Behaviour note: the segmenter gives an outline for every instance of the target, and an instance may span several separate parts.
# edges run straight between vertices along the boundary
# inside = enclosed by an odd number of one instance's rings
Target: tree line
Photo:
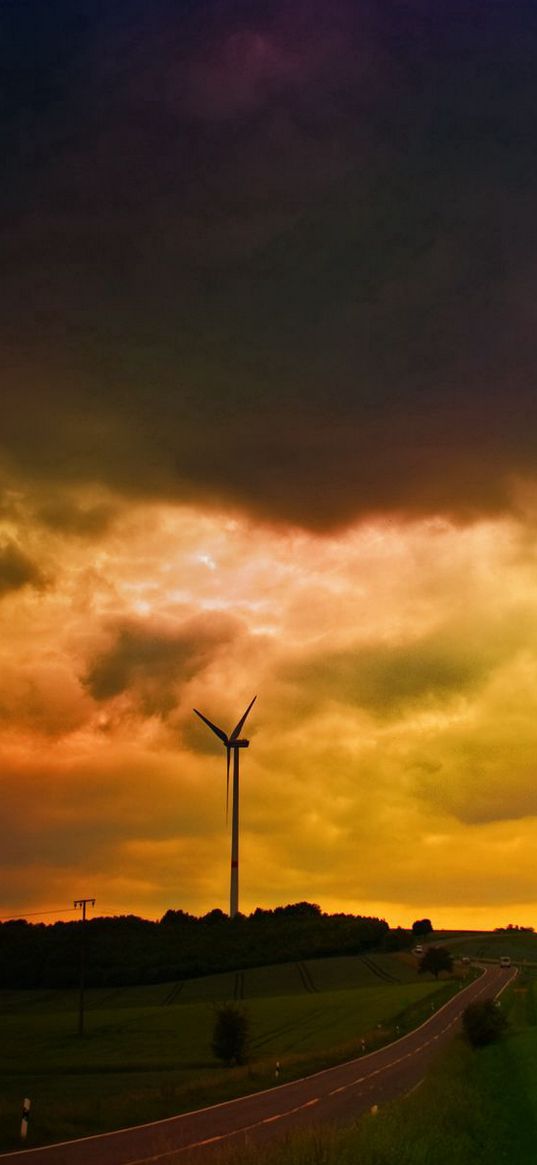
[[[385,920],[348,914],[326,914],[315,904],[302,902],[267,910],[259,908],[248,916],[238,915],[233,920],[218,909],[198,918],[179,909],[169,911],[157,922],[130,915],[92,918],[86,922],[86,984],[101,987],[163,982],[196,977],[212,973],[338,954],[358,954],[375,948],[396,949],[410,945],[410,936],[399,928],[391,931]],[[78,921],[33,924],[21,919],[0,923],[0,987],[74,987],[78,983],[82,922]]]

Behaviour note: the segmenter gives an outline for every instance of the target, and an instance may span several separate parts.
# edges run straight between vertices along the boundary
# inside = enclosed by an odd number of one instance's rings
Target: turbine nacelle
[[[229,736],[220,728],[212,722],[203,714],[198,709],[194,709],[195,713],[222,742],[228,751],[232,748],[248,747],[249,741],[243,739],[239,739],[239,734],[243,727],[247,717],[255,701],[256,697],[254,697],[243,715]]]
[[[202,713],[198,709],[194,709],[195,713],[221,741],[226,749],[226,821],[228,816],[229,794],[230,760],[232,750],[242,748],[246,748],[250,745],[248,740],[239,738],[239,734],[243,727],[247,717],[256,699],[255,695],[245,712],[229,736],[219,727],[212,722]],[[235,753],[235,759],[238,765],[238,757]]]

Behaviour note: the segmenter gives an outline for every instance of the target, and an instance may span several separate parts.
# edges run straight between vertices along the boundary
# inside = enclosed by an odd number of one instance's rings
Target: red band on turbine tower
[[[238,861],[236,860],[232,860],[231,864],[231,868],[238,868]]]

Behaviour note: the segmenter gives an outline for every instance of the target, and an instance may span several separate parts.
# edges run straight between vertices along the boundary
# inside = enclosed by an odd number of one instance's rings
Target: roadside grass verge
[[[419,1088],[408,1096],[379,1109],[377,1116],[368,1114],[353,1126],[341,1129],[320,1129],[294,1137],[269,1148],[234,1153],[224,1158],[225,1165],[272,1165],[277,1158],[278,1165],[360,1165],[521,1165],[535,1165],[537,1128],[537,1031],[533,1028],[476,1051],[467,1046],[462,1037],[457,1037],[447,1053],[441,1057]],[[175,1165],[179,1158],[170,1157],[170,1165]]]

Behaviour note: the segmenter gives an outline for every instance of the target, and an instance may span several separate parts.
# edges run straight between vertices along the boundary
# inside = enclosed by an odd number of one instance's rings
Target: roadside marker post
[[[28,1124],[31,1101],[29,1098],[24,1098],[23,1104],[21,1124],[20,1135],[22,1140],[25,1140],[28,1132]]]

